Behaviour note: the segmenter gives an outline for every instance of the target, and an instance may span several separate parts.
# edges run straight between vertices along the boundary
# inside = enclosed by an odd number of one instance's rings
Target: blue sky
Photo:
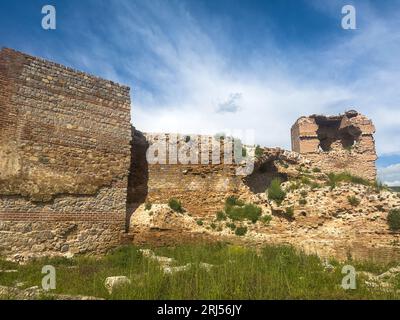
[[[232,130],[255,129],[255,140],[260,145],[290,147],[290,126],[299,116],[317,113],[334,114],[354,108],[372,118],[376,126],[376,141],[381,179],[391,184],[400,184],[400,1],[284,0],[245,1],[241,0],[142,0],[61,0],[1,0],[0,5],[0,46],[6,46],[55,61],[106,78],[129,85],[132,89],[132,122],[138,129],[155,132],[210,133]],[[47,4],[55,5],[57,12],[57,30],[48,31],[41,29],[41,7]],[[345,30],[341,28],[341,7],[347,4],[355,5],[357,15],[357,30]]]

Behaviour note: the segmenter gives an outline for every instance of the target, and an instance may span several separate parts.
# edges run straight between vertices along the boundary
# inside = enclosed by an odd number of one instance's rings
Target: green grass
[[[314,255],[307,255],[287,246],[268,246],[257,251],[239,246],[232,246],[221,243],[214,244],[181,245],[173,247],[164,247],[152,249],[159,255],[171,257],[177,260],[176,265],[193,264],[189,270],[169,275],[163,273],[156,262],[147,259],[133,246],[123,247],[103,258],[85,257],[78,257],[71,260],[57,258],[36,260],[20,267],[0,260],[0,266],[20,270],[15,274],[0,273],[0,285],[12,285],[16,282],[25,282],[25,286],[40,286],[42,277],[41,270],[43,266],[49,264],[55,266],[57,273],[57,288],[54,293],[95,296],[110,299],[314,299],[399,299],[400,295],[393,292],[370,291],[357,276],[357,290],[343,290],[340,285],[343,277],[340,270],[344,264],[353,264],[357,271],[365,271],[382,272],[387,270],[388,266],[369,263],[346,262],[342,264],[331,260],[336,269],[330,272],[324,269],[319,258]],[[123,275],[131,279],[132,284],[109,295],[104,286],[105,277]],[[199,267],[200,262],[215,265],[208,271]],[[400,289],[400,282],[397,282],[395,289]]]
[[[260,220],[262,222],[266,225],[268,225],[272,219],[272,216],[270,215],[265,215],[261,217]]]
[[[333,189],[341,182],[347,182],[355,184],[359,184],[367,186],[371,186],[374,184],[369,181],[363,178],[356,176],[353,175],[347,172],[343,172],[341,173],[336,173],[338,174],[333,173],[329,173],[328,176],[328,182],[327,184]]]
[[[361,200],[358,198],[354,196],[348,196],[347,199],[350,205],[354,206],[358,206],[360,204]]]

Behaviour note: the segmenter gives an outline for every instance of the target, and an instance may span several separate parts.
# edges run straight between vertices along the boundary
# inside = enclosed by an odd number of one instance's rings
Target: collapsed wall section
[[[156,134],[142,133],[133,128],[133,141],[132,168],[129,180],[128,193],[128,212],[133,213],[137,206],[146,201],[153,203],[168,203],[169,199],[174,198],[179,199],[187,210],[197,216],[213,215],[223,207],[225,198],[231,194],[239,194],[242,177],[236,174],[237,164],[224,164],[223,155],[223,140],[220,145],[218,153],[219,163],[212,163],[212,152],[211,143],[212,137],[197,136],[198,140],[207,138],[210,143],[206,145],[199,142],[199,149],[194,153],[198,160],[193,160],[193,152],[191,159],[184,163],[178,160],[177,154],[171,156],[175,152],[180,152],[182,146],[189,145],[188,140],[190,136],[176,135],[176,146],[172,144],[171,135],[167,134]],[[165,143],[152,154],[158,159],[149,160],[151,149],[160,139],[164,139]],[[201,152],[209,158],[207,163],[201,160]]]
[[[119,236],[125,225],[127,181],[130,164],[130,143],[131,139],[130,118],[130,99],[129,88],[69,68],[8,49],[1,49],[0,55],[0,252],[39,252],[43,251],[68,252],[103,251],[119,242]]]
[[[364,178],[370,180],[376,180],[376,169],[375,162],[377,158],[375,148],[375,143],[373,135],[375,131],[372,121],[355,111],[349,111],[344,114],[337,116],[330,116],[314,115],[307,117],[302,117],[296,121],[291,130],[292,146],[292,150],[301,154],[312,161],[315,166],[326,172],[347,172]]]
[[[273,178],[278,177],[285,181],[285,175],[279,172],[273,162],[278,159],[286,159],[284,150],[278,149],[264,149],[264,154],[257,159],[251,160],[251,146],[246,146],[247,154],[250,158],[245,161],[243,157],[235,157],[235,147],[225,149],[226,139],[217,139],[211,136],[198,136],[143,133],[133,128],[132,155],[132,167],[129,179],[128,192],[128,221],[138,206],[145,202],[165,204],[173,197],[182,202],[183,207],[196,217],[211,217],[224,208],[225,201],[228,196],[247,196],[252,193],[264,193]],[[251,163],[253,161],[253,168],[245,176],[240,169]],[[242,155],[242,145],[236,153]],[[191,144],[195,147],[193,152],[189,152]],[[153,148],[161,142],[160,148]],[[187,157],[181,155],[187,152]],[[151,159],[154,154],[157,159]],[[186,161],[181,161],[182,157]]]

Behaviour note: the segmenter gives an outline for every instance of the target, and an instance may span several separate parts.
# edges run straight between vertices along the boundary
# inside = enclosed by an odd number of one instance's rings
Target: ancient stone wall
[[[145,134],[133,129],[133,148],[136,152],[132,154],[132,169],[129,181],[128,194],[128,207],[131,214],[137,206],[146,201],[153,203],[167,203],[169,199],[175,198],[182,202],[183,206],[196,216],[213,215],[224,206],[224,202],[227,196],[233,194],[238,194],[242,185],[242,177],[236,173],[237,166],[235,163],[229,164],[224,164],[224,145],[222,139],[219,148],[220,152],[214,153],[214,160],[217,153],[218,164],[212,162],[212,137],[198,136],[198,139],[208,139],[207,147],[199,141],[199,147],[194,160],[193,156],[187,163],[182,163],[178,157],[170,156],[173,152],[169,134]],[[167,148],[161,147],[156,155],[157,159],[148,162],[146,156],[157,141],[158,137],[165,139]],[[176,135],[178,153],[186,144],[187,135]],[[206,163],[201,157],[202,151],[210,160]]]
[[[102,250],[117,243],[125,225],[127,184],[131,153],[130,102],[129,88],[50,62],[7,49],[1,49],[0,54],[0,234],[1,240],[0,251],[45,250],[66,251],[70,247],[78,252],[95,247],[101,242]],[[44,232],[45,236],[39,236],[43,245],[38,248],[34,246],[38,243],[36,237]],[[81,236],[87,233],[91,236]]]
[[[213,136],[199,136],[177,135],[172,139],[170,134],[156,134],[142,133],[133,128],[133,141],[132,168],[129,179],[128,194],[128,221],[138,206],[145,202],[165,204],[172,198],[178,199],[186,209],[196,217],[206,217],[215,216],[216,212],[223,210],[225,201],[228,196],[234,195],[239,197],[250,192],[259,193],[264,193],[273,178],[280,177],[286,181],[286,175],[278,172],[274,160],[281,159],[298,162],[290,153],[278,148],[265,148],[262,157],[251,159],[251,146],[244,146],[247,151],[246,157],[239,157],[235,153],[235,146],[225,148],[225,139],[216,140]],[[189,151],[190,139],[199,146],[191,157],[186,158],[187,162],[182,163],[181,158],[182,150]],[[160,141],[164,141],[166,148],[162,147],[156,153],[157,160],[147,160],[153,155],[151,150]],[[242,169],[248,167],[249,171],[244,175]],[[174,156],[176,151],[179,156]],[[176,145],[171,142],[176,141]]]
[[[375,148],[375,144],[373,135],[375,131],[372,121],[355,111],[349,111],[342,115],[330,117],[318,115],[313,115],[309,117],[300,117],[291,128],[292,150],[298,152],[314,162],[315,166],[326,172],[342,172],[346,171],[369,180],[376,180],[376,171],[375,162],[377,158]]]

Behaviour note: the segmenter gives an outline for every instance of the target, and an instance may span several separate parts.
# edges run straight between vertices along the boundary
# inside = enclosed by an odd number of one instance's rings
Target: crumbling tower
[[[371,180],[376,180],[376,171],[375,162],[377,158],[375,147],[374,136],[375,128],[371,120],[356,111],[352,110],[336,116],[312,115],[308,117],[300,117],[291,128],[292,150],[297,152],[305,156],[314,162],[314,166],[319,168],[327,172],[347,172]]]

